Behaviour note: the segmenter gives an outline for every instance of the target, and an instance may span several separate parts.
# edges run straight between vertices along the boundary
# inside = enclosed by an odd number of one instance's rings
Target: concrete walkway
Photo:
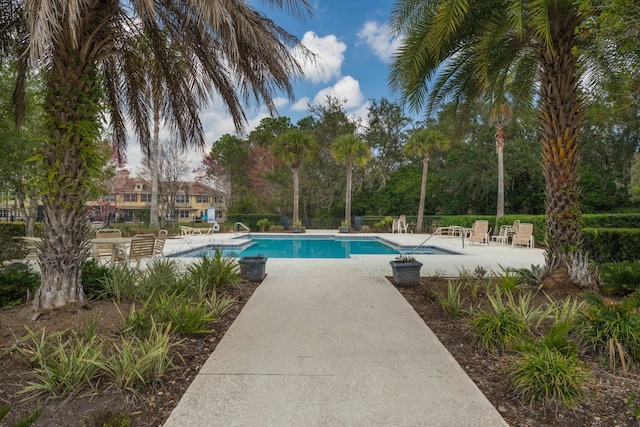
[[[362,256],[341,260],[313,260],[269,259],[267,266],[267,276],[221,341],[165,424],[166,427],[210,426],[503,426],[507,424],[398,291],[384,276],[390,275],[389,256]],[[510,265],[510,260],[525,266],[543,262],[542,251],[534,249],[478,246],[462,249],[463,255],[449,255],[434,264],[434,256],[417,256],[430,271],[467,268],[486,263],[488,268]],[[420,243],[425,236],[404,235],[392,238]],[[456,245],[454,241],[440,240],[438,246]]]

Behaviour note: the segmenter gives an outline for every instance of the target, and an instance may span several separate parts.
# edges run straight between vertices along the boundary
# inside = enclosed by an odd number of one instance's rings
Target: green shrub
[[[163,292],[167,293],[182,292],[187,286],[186,281],[183,280],[183,274],[180,270],[178,262],[174,258],[161,257],[156,258],[152,258],[148,263],[145,270],[141,273],[138,285],[140,289],[138,299],[146,300],[153,292]]]
[[[490,305],[490,309],[485,309],[479,312],[472,320],[472,324],[474,328],[474,343],[493,352],[497,349],[503,350],[513,343],[520,341],[526,336],[527,330],[527,324],[515,313],[511,307],[503,305],[501,290],[498,287],[494,292],[487,295]]]
[[[17,347],[20,355],[34,366],[35,379],[22,389],[20,393],[30,393],[32,397],[42,394],[57,398],[76,396],[88,388],[94,389],[98,377],[103,366],[103,344],[96,335],[86,341],[76,333],[66,334],[57,332],[45,338],[45,330],[39,335],[27,328],[27,333],[20,341]]]
[[[278,233],[284,232],[284,226],[280,225],[270,225],[268,229],[269,232]]]
[[[260,231],[263,232],[269,229],[270,223],[269,219],[265,218],[264,218],[257,221],[256,224]]]
[[[129,427],[133,425],[133,421],[128,413],[120,412],[121,413],[105,412],[101,412],[90,415],[90,417],[82,420],[82,425],[85,427]]]
[[[138,296],[141,294],[141,287],[137,286],[140,279],[140,273],[137,269],[129,267],[125,264],[114,267],[111,271],[110,275],[101,280],[103,289],[103,293],[99,299],[110,299],[116,302],[131,301],[139,300]]]
[[[27,299],[27,294],[32,293],[40,286],[40,275],[30,270],[27,265],[20,263],[14,263],[4,267],[0,268],[0,306],[15,305],[20,304]]]
[[[608,359],[612,371],[620,363],[625,371],[629,361],[640,360],[640,313],[637,299],[628,297],[619,302],[604,299],[596,294],[588,294],[584,297],[589,305],[580,312],[577,327],[577,332],[581,343],[587,346],[596,353]]]
[[[236,261],[232,258],[222,256],[221,250],[217,249],[212,257],[203,256],[196,262],[188,266],[187,271],[189,279],[192,283],[205,283],[211,286],[211,291],[222,289],[226,287],[231,287],[236,285],[240,282],[239,267]]]
[[[170,325],[164,327],[153,323],[144,339],[136,336],[122,337],[120,343],[116,345],[110,356],[105,363],[105,370],[110,381],[120,390],[135,392],[141,387],[148,384],[154,383],[159,379],[169,370],[174,368],[172,357],[173,350],[180,345],[180,342],[173,342],[170,338]]]
[[[460,291],[463,283],[459,281],[448,281],[447,292],[434,292],[438,303],[444,311],[453,316],[459,316],[463,314],[463,310],[462,308],[465,301],[461,296]]]
[[[12,408],[8,405],[4,405],[0,406],[0,421],[2,421],[10,411],[11,409]]]
[[[630,293],[637,289],[640,289],[640,260],[636,261],[626,261],[610,263],[606,263],[599,266],[600,277],[602,278],[601,291],[606,294],[613,295],[611,294],[625,295]]]
[[[39,407],[30,411],[26,414],[21,417],[16,421],[12,425],[12,427],[28,427],[32,425],[39,419],[43,412],[44,407]],[[1,421],[1,416],[0,419]]]
[[[83,266],[81,277],[84,293],[89,300],[94,300],[103,299],[105,296],[104,282],[111,276],[111,268],[105,265],[101,265],[98,261],[92,258],[92,259],[87,260]]]
[[[636,228],[614,229],[610,228],[582,229],[583,249],[589,253],[590,260],[597,263],[604,263],[620,261],[634,261],[640,257],[640,253],[638,249],[640,246],[640,229]]]
[[[0,264],[4,261],[23,259],[28,255],[28,249],[24,243],[20,241],[15,239],[9,235],[0,233]]]
[[[25,236],[25,224],[22,222],[2,222],[0,225],[0,235],[4,235],[12,237],[20,237]]]
[[[552,348],[542,345],[516,358],[508,371],[510,387],[522,398],[526,400],[531,405],[540,400],[546,407],[550,402],[570,407],[574,407],[587,394],[585,385],[590,376],[590,370],[575,356],[568,356]]]

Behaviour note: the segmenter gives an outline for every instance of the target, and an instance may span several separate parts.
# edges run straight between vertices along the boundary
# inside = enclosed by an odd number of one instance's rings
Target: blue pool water
[[[178,254],[174,256],[199,257],[203,255],[210,256],[214,253],[216,249],[222,249],[222,256],[240,257],[261,255],[270,258],[348,258],[352,255],[375,255],[398,254],[407,252],[412,249],[394,247],[376,238],[343,238],[330,236],[317,238],[313,237],[304,238],[283,236],[273,237],[258,237],[252,236],[251,242],[247,246],[239,247],[210,245],[187,253]],[[422,247],[417,253],[421,254],[436,253],[447,253],[432,247]]]

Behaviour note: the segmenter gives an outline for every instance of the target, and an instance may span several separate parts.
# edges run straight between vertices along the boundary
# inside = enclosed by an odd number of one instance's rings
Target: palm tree
[[[291,167],[293,176],[293,223],[296,224],[299,220],[299,175],[301,164],[311,157],[314,140],[313,136],[299,129],[293,128],[287,130],[278,136],[274,141],[272,148],[275,155],[280,158],[283,162]]]
[[[423,167],[421,185],[420,197],[416,229],[417,233],[422,231],[426,190],[427,177],[430,158],[433,151],[438,150],[443,151],[448,149],[450,142],[440,131],[429,128],[424,128],[418,130],[411,135],[404,147],[405,153],[417,156],[422,159]]]
[[[496,151],[498,159],[498,180],[497,217],[498,218],[504,217],[504,199],[505,195],[504,188],[504,160],[503,156],[504,150],[504,125],[510,120],[512,113],[509,105],[505,102],[499,102],[492,108],[490,122],[496,125],[495,139],[496,143]]]
[[[371,152],[367,144],[363,140],[352,134],[346,134],[336,138],[331,145],[331,150],[333,158],[339,163],[346,165],[347,170],[346,185],[346,196],[345,217],[344,221],[349,224],[351,223],[351,204],[352,182],[352,173],[355,166],[365,166],[371,157]]]
[[[582,40],[576,29],[584,19],[573,0],[558,0],[547,2],[528,0],[471,0],[467,2],[448,0],[402,0],[397,3],[392,15],[391,24],[395,32],[405,37],[389,74],[390,84],[415,111],[431,110],[451,96],[456,102],[486,96],[502,99],[508,79],[516,80],[523,92],[514,94],[520,100],[537,86],[541,145],[546,185],[547,265],[552,268],[559,262],[570,262],[580,251],[580,211],[578,201],[579,190],[577,172],[579,140],[583,108],[580,96],[580,73],[578,52]]]
[[[16,58],[19,75],[14,95],[18,120],[24,116],[24,80],[31,68],[43,73],[45,92],[44,111],[46,135],[40,156],[44,171],[42,179],[45,231],[39,261],[43,280],[33,302],[36,307],[51,308],[85,300],[79,275],[89,250],[85,235],[85,203],[104,161],[98,148],[105,112],[113,138],[113,143],[121,153],[127,141],[128,123],[144,148],[150,145],[150,106],[146,96],[152,81],[145,52],[150,52],[162,72],[159,76],[162,88],[161,111],[184,145],[204,146],[204,141],[199,112],[202,99],[216,94],[225,105],[239,131],[246,121],[243,105],[253,103],[264,104],[275,114],[274,97],[282,91],[293,99],[291,79],[301,75],[301,68],[291,53],[292,48],[309,55],[296,38],[242,0],[211,1],[207,2],[120,0],[63,2],[50,0],[35,2],[17,0],[0,3],[0,51],[3,56]],[[311,12],[306,0],[264,0],[268,5],[284,9],[301,17]],[[173,77],[177,64],[186,67],[187,84]]]

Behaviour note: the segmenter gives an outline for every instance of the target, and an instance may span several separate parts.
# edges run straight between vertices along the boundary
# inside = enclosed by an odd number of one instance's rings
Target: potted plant
[[[394,283],[398,286],[408,287],[409,286],[417,286],[420,282],[420,269],[423,264],[411,256],[401,255],[394,260],[389,262],[392,267],[393,277]]]
[[[345,220],[341,222],[341,225],[339,231],[342,233],[349,233],[350,229],[349,222]]]
[[[240,276],[244,279],[253,282],[260,282],[265,278],[266,274],[266,263],[268,258],[261,255],[257,256],[252,256],[242,257],[237,261],[240,266]]]
[[[296,233],[303,233],[305,230],[301,221],[299,220],[294,223],[293,232]]]

